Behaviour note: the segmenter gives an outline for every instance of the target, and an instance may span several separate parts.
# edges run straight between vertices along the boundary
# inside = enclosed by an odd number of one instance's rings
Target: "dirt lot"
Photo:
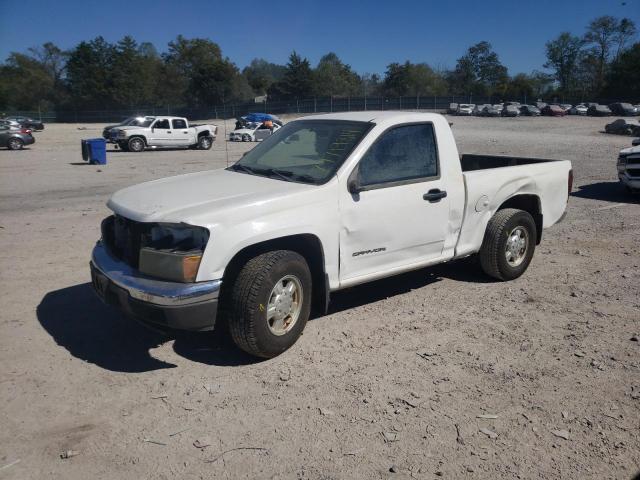
[[[469,260],[411,273],[335,294],[329,315],[311,320],[298,344],[277,359],[258,362],[238,352],[221,334],[191,334],[168,339],[147,330],[100,303],[90,287],[88,263],[109,194],[121,187],[169,175],[221,167],[237,158],[252,145],[216,143],[212,151],[110,152],[107,166],[85,166],[80,157],[79,139],[100,136],[101,125],[48,125],[33,147],[20,152],[0,152],[0,479],[215,478],[566,478],[629,479],[640,470],[640,343],[630,339],[640,333],[640,201],[623,193],[616,180],[615,161],[619,149],[630,144],[630,138],[598,134],[607,120],[587,118],[536,118],[502,119],[452,118],[461,151],[572,159],[577,182],[565,222],[547,230],[527,273],[515,282],[497,283],[487,280]],[[61,452],[78,451],[74,458],[60,459]]]

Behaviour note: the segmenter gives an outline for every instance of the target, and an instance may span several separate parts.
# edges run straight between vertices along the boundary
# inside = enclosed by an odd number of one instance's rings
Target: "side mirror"
[[[361,189],[361,186],[359,181],[356,176],[356,178],[349,179],[347,187],[349,192],[354,195],[360,193]]]

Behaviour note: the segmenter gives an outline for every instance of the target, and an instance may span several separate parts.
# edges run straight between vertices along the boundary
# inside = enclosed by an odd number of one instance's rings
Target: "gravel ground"
[[[221,167],[239,157],[251,144],[228,144],[220,139],[211,151],[152,151],[139,154],[110,152],[108,166],[87,166],[80,158],[79,139],[100,136],[101,125],[50,125],[37,135],[37,144],[20,152],[0,151],[0,453],[0,479],[214,478],[566,478],[629,479],[640,470],[640,342],[630,340],[640,333],[640,201],[624,193],[616,181],[615,160],[619,149],[630,144],[630,138],[600,134],[606,119],[581,118],[453,119],[455,132],[461,151],[572,159],[576,180],[565,221],[547,230],[526,275],[515,281],[497,284],[483,276],[469,260],[414,272],[334,294],[330,314],[310,321],[297,345],[278,358],[259,362],[235,350],[223,333],[191,334],[169,339],[151,332],[100,303],[90,287],[88,262],[110,194],[121,187],[169,175]],[[77,456],[60,458],[68,450]]]

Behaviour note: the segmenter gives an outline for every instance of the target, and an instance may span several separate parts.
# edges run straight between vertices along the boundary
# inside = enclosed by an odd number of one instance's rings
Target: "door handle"
[[[439,189],[434,189],[427,191],[429,192],[423,195],[423,199],[430,202],[430,203],[434,203],[439,202],[439,201],[447,196],[447,192]]]
[[[168,131],[167,134],[172,134],[172,132],[170,131]]]

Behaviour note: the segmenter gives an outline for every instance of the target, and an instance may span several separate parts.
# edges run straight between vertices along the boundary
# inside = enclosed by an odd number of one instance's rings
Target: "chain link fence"
[[[504,99],[497,96],[482,97],[471,95],[448,95],[444,96],[364,97],[322,97],[281,101],[251,102],[217,105],[205,107],[153,106],[142,106],[128,109],[110,110],[60,110],[44,112],[36,111],[18,111],[2,112],[2,116],[22,115],[41,120],[46,123],[60,122],[67,123],[104,123],[119,122],[128,117],[136,115],[148,115],[153,116],[164,115],[185,117],[191,120],[220,119],[236,118],[249,113],[262,112],[279,115],[378,110],[413,110],[442,112],[446,111],[451,103],[484,104],[501,103],[506,100],[519,102],[523,104],[533,103],[539,99],[534,98]],[[543,100],[548,103],[575,104],[583,102],[585,98],[571,98],[558,97]],[[607,99],[595,99],[594,102],[607,105],[619,100]]]

